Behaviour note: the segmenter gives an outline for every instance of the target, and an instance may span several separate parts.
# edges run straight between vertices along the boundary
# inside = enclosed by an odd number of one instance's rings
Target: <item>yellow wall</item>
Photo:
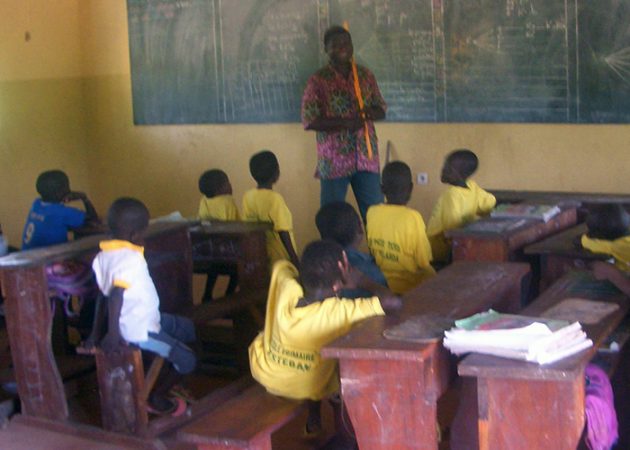
[[[34,185],[37,174],[46,169],[59,168],[67,172],[75,190],[88,190],[87,161],[82,69],[80,59],[79,13],[77,0],[0,0],[0,164],[2,171],[0,178],[0,222],[11,243],[19,246],[22,227],[31,202],[37,196]],[[25,39],[25,32],[30,32],[30,41]]]
[[[41,169],[55,164],[67,168],[75,188],[86,186],[101,212],[118,195],[134,195],[144,200],[155,216],[179,209],[185,216],[195,214],[199,194],[196,187],[197,177],[205,168],[220,167],[228,172],[237,197],[253,185],[247,170],[248,156],[262,148],[270,148],[279,156],[282,174],[276,189],[284,194],[294,215],[299,248],[315,236],[313,217],[318,207],[319,184],[312,176],[315,160],[314,134],[303,131],[299,124],[253,125],[133,126],[125,0],[0,0],[0,62],[0,149],[3,166],[11,166],[9,180],[2,180],[0,219],[12,232],[20,228],[30,200],[34,195],[32,180]],[[470,147],[480,156],[481,166],[476,178],[482,186],[506,189],[533,189],[608,192],[630,192],[624,181],[626,173],[630,173],[630,158],[626,157],[628,126],[468,124],[383,124],[378,127],[382,148],[388,139],[394,146],[393,156],[409,163],[414,172],[429,172],[429,186],[417,186],[411,204],[427,216],[440,190],[439,173],[443,155],[453,148]],[[32,58],[23,58],[23,53],[41,34],[52,37],[47,41],[48,53],[40,46]],[[25,7],[32,4],[29,22],[34,37],[29,45],[23,42]],[[18,66],[5,75],[4,61],[7,56]],[[40,60],[49,53],[55,56],[52,60]],[[39,63],[52,66],[40,71]],[[5,3],[12,17],[4,15]],[[42,158],[42,147],[49,152]],[[13,206],[12,197],[20,200]]]

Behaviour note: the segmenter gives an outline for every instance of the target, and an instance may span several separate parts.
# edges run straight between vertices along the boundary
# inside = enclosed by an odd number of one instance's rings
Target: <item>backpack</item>
[[[618,423],[614,403],[614,398],[611,384],[607,375],[601,368],[594,364],[590,364],[585,368],[586,384],[585,402],[586,432],[585,440],[589,449],[594,450],[608,450],[615,444],[618,438]]]
[[[75,260],[67,260],[69,261],[57,262],[48,265],[45,269],[49,290],[49,295],[51,299],[60,299],[64,305],[64,311],[68,317],[76,317],[79,313],[72,311],[72,297],[78,297],[79,301],[79,310],[83,303],[85,298],[96,296],[98,292],[98,288],[95,279],[91,266],[81,261]],[[55,303],[53,300],[53,311]]]

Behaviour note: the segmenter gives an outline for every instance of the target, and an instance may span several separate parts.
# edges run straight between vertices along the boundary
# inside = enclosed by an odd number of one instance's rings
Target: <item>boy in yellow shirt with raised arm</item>
[[[385,314],[383,310],[398,309],[401,305],[400,299],[387,293],[386,288],[382,287],[373,292],[380,296],[354,299],[338,298],[342,288],[355,287],[356,272],[351,270],[343,248],[334,241],[314,241],[306,247],[302,256],[300,274],[289,261],[279,261],[274,266],[269,290],[264,331],[260,333],[249,347],[250,366],[253,377],[272,394],[289,398],[309,400],[309,416],[306,427],[307,433],[311,434],[321,429],[320,404],[321,400],[339,391],[338,369],[336,360],[322,358],[319,351],[322,347],[350,331],[353,324],[367,317]]]
[[[406,206],[411,196],[413,185],[410,167],[402,161],[395,161],[386,165],[382,174],[382,190],[386,199],[386,203],[372,206],[367,212],[367,237],[369,250],[374,257],[377,264],[385,276],[389,287],[395,294],[404,294],[427,278],[433,276],[435,272],[430,263],[432,259],[431,248],[426,233],[424,220],[419,212]]]
[[[280,260],[290,260],[295,266],[299,264],[294,242],[292,215],[282,195],[272,190],[273,185],[278,181],[280,174],[278,161],[274,153],[268,150],[264,150],[251,157],[249,165],[251,175],[257,183],[257,187],[246,192],[243,197],[242,211],[244,219],[248,221],[271,222],[273,226],[273,230],[267,232],[267,250],[271,265]]]
[[[449,263],[451,258],[451,241],[444,236],[446,231],[459,228],[485,215],[489,214],[496,204],[496,200],[494,196],[481,188],[473,180],[468,179],[478,169],[478,158],[473,152],[467,149],[460,149],[452,152],[448,155],[444,163],[441,175],[441,182],[450,185],[440,196],[434,208],[427,227],[427,232],[431,245],[434,261],[442,263]]]

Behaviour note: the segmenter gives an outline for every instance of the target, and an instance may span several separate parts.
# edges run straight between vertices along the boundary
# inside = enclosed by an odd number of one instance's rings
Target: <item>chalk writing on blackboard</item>
[[[134,119],[137,124],[299,122],[301,95],[308,76],[326,62],[321,36],[329,25],[349,21],[357,60],[375,73],[388,107],[388,120],[404,122],[495,122],[630,123],[630,0],[386,0],[127,0],[133,96]]]

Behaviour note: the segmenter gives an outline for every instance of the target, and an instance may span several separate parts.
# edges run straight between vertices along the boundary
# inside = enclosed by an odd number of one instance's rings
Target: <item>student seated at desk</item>
[[[143,350],[159,355],[172,364],[164,369],[148,399],[149,413],[180,415],[186,411],[186,402],[179,398],[167,398],[168,391],[180,380],[181,375],[191,373],[196,367],[196,355],[186,344],[196,340],[194,324],[189,319],[159,312],[160,301],[145,259],[142,234],[148,226],[149,212],[141,201],[131,198],[120,198],[113,203],[109,210],[107,219],[113,240],[101,241],[99,252],[92,263],[98,285],[103,295],[107,297],[107,332],[99,344],[105,352],[115,351],[120,345],[132,344]],[[97,307],[92,334],[83,346],[83,352],[92,350],[98,339],[105,317],[102,303]]]
[[[630,273],[630,229],[629,231],[630,219],[628,214],[622,206],[617,204],[607,204],[599,206],[592,211],[587,218],[587,224],[588,232],[581,237],[581,243],[582,247],[595,253],[602,253],[607,254],[613,257],[617,268],[627,273]]]
[[[199,205],[198,218],[203,221],[210,221],[214,220],[223,221],[236,221],[240,220],[240,216],[232,195],[232,187],[227,175],[224,171],[217,169],[212,169],[203,173],[200,178],[198,184],[199,189],[202,195]],[[215,283],[218,275],[229,275],[229,282],[224,295],[229,295],[235,292],[237,285],[237,267],[233,264],[224,264],[220,265],[215,265],[212,269],[207,271],[207,279],[203,296],[201,301],[208,301],[212,300],[212,295]]]
[[[339,298],[338,294],[344,287],[353,286],[356,274],[350,269],[346,255],[341,246],[333,241],[314,241],[306,247],[302,256],[300,274],[289,261],[280,261],[274,265],[268,299],[264,331],[258,335],[249,348],[250,364],[253,377],[274,395],[309,401],[309,416],[306,427],[307,434],[315,433],[321,430],[320,401],[339,391],[339,380],[336,360],[321,359],[320,350],[323,346],[348,332],[354,323],[368,317],[385,314],[383,309],[398,309],[401,303],[399,298],[383,296],[350,300]]]
[[[386,278],[389,287],[395,294],[404,294],[427,278],[433,276],[435,272],[431,265],[432,256],[431,249],[427,236],[424,220],[419,212],[406,206],[411,196],[413,185],[410,167],[402,161],[395,161],[386,165],[382,174],[382,189],[387,203],[371,206],[367,214],[367,237],[369,249]]]
[[[246,192],[243,198],[242,212],[245,220],[263,222],[271,222],[274,230],[267,232],[267,248],[271,265],[280,260],[290,260],[296,267],[299,263],[295,247],[292,215],[282,195],[272,190],[273,185],[278,181],[280,174],[278,161],[274,153],[268,150],[264,150],[252,156],[249,163],[250,173],[257,183],[257,187]]]
[[[451,244],[445,235],[446,231],[459,228],[477,219],[481,216],[488,215],[497,203],[494,196],[481,188],[474,181],[469,179],[478,167],[478,158],[472,151],[465,149],[452,151],[446,158],[441,173],[441,182],[450,186],[439,197],[427,225],[427,234],[431,245],[434,261],[449,264],[451,257]]]
[[[41,197],[34,201],[27,217],[22,240],[22,251],[67,242],[67,235],[69,230],[83,226],[87,222],[98,220],[96,210],[84,192],[71,191],[68,177],[62,170],[50,170],[42,173],[37,177],[36,188]],[[64,205],[74,200],[82,200],[85,211]]]
[[[342,246],[347,255],[350,266],[358,271],[368,279],[364,281],[376,283],[384,288],[388,287],[385,277],[372,256],[359,250],[359,246],[364,238],[363,226],[360,217],[351,205],[345,202],[332,202],[322,207],[316,215],[316,225],[322,239],[328,239],[336,242]],[[341,292],[344,297],[353,298],[372,296],[369,292],[362,290],[345,290]]]

